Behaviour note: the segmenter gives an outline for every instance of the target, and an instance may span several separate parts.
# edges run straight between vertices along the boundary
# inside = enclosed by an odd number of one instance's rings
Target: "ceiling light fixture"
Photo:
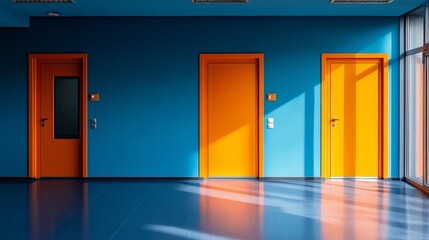
[[[393,2],[393,0],[330,0],[330,3],[333,4],[387,4]]]
[[[75,3],[75,0],[11,0],[12,2],[17,3]]]
[[[246,3],[249,1],[247,0],[192,0],[193,3]]]
[[[59,17],[60,16],[59,12],[54,11],[51,11],[47,12],[47,15],[51,17]]]

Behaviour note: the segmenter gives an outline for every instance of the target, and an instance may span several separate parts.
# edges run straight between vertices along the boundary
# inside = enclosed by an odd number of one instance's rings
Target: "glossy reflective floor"
[[[60,180],[42,180],[33,182],[0,182],[0,239],[196,239],[414,239],[429,239],[429,198],[411,186],[399,181],[352,181],[348,180],[314,181],[203,180],[185,181],[100,181]]]

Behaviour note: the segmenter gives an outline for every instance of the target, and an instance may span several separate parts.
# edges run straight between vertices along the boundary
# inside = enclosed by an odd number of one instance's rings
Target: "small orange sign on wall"
[[[267,101],[272,101],[272,102],[276,101],[276,93],[267,93]]]
[[[89,96],[89,100],[92,101],[97,101],[98,103],[99,99],[99,93],[90,93]]]

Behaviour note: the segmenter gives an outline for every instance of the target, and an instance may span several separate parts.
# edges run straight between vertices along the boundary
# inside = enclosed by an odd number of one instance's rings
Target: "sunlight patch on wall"
[[[361,53],[367,53],[374,52],[373,48],[374,49],[377,49],[379,53],[380,52],[383,52],[388,53],[392,51],[392,40],[394,39],[391,32],[390,32],[382,36],[378,39],[370,42],[366,45],[366,47],[362,49]]]
[[[306,107],[306,97],[305,93],[303,93],[290,100],[270,113],[265,117],[271,117],[275,119],[275,129],[265,129],[265,155],[264,162],[265,176],[303,176],[305,173],[305,169],[304,165],[305,161],[305,138],[309,136],[313,136],[313,133],[306,135],[305,117]]]

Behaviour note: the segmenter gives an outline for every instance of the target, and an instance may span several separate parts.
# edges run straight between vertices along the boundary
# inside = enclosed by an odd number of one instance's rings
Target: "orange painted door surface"
[[[208,96],[208,177],[257,177],[258,135],[258,107],[258,66],[256,62],[237,62],[227,63],[209,63],[207,68]]]
[[[377,177],[381,145],[379,140],[380,128],[380,106],[381,106],[379,86],[380,86],[381,67],[378,60],[356,60],[350,59],[337,62],[332,62],[330,66],[331,88],[331,177]]]
[[[81,176],[81,152],[80,145],[81,138],[80,134],[79,118],[80,106],[79,97],[81,73],[81,68],[80,64],[65,63],[61,64],[49,63],[40,63],[41,98],[40,102],[41,112],[41,124],[40,128],[41,134],[41,177],[77,177]]]

